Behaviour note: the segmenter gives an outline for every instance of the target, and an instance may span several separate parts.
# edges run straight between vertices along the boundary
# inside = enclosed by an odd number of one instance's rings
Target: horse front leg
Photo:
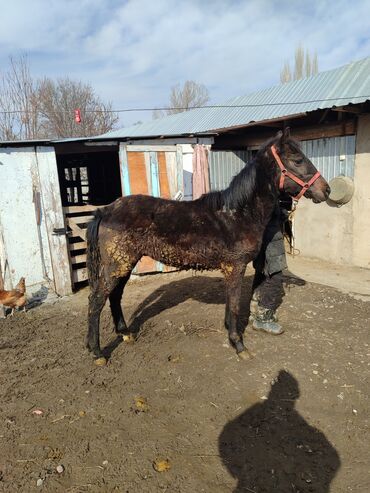
[[[242,335],[239,329],[239,323],[240,305],[242,289],[242,283],[246,267],[245,263],[244,265],[228,265],[222,269],[225,277],[226,289],[225,325],[229,335],[229,339],[231,343],[235,348],[238,355],[241,359],[248,359],[249,353],[244,345]]]
[[[86,346],[93,354],[95,358],[95,363],[99,366],[104,366],[107,361],[101,350],[100,343],[99,329],[100,323],[100,315],[106,301],[107,297],[104,291],[100,286],[90,292],[88,308],[88,331],[86,341]]]
[[[121,335],[124,341],[128,343],[133,343],[135,339],[132,333],[128,328],[124,318],[121,305],[121,301],[124,289],[130,277],[131,272],[127,275],[119,279],[117,284],[114,288],[109,295],[110,305],[111,311],[115,326],[115,330],[116,334]]]

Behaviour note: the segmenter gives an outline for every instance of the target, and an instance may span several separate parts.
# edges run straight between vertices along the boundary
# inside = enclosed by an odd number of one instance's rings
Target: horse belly
[[[186,247],[180,244],[163,243],[158,244],[155,248],[150,248],[145,254],[167,265],[181,269],[187,270],[188,269],[209,270],[218,268],[221,262],[217,262],[206,248],[196,247],[194,244]]]

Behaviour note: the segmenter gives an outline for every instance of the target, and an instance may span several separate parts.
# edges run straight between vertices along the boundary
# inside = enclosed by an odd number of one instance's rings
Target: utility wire
[[[158,111],[179,110],[183,111],[195,109],[224,108],[251,108],[266,107],[286,105],[291,105],[315,103],[343,100],[351,100],[361,98],[366,98],[370,99],[370,95],[364,95],[362,96],[351,96],[319,99],[315,99],[303,101],[266,103],[255,104],[217,105],[194,106],[184,107],[165,107],[143,108],[131,108],[112,110],[104,110],[100,109],[92,110],[83,110],[82,113],[115,113],[149,111]],[[34,111],[16,110],[7,110],[9,111],[0,110],[0,114],[14,114],[31,113]],[[70,111],[65,111],[65,113],[70,113]]]

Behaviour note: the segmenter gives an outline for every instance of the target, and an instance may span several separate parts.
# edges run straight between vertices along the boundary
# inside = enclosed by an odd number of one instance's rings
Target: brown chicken
[[[26,298],[26,294],[25,278],[22,277],[14,289],[10,290],[0,290],[0,304],[6,307],[10,307],[12,309],[11,316],[13,316],[15,308],[22,308],[23,306],[23,311],[25,311]]]

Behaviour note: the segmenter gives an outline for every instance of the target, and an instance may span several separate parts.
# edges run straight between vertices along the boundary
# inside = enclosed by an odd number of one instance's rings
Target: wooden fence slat
[[[85,206],[69,206],[63,208],[67,224],[71,231],[69,233],[69,238],[77,238],[81,241],[69,242],[69,249],[72,267],[72,280],[73,284],[88,280],[87,269],[84,267],[79,267],[78,264],[86,264],[86,250],[87,246],[86,239],[86,227],[85,225],[91,221],[93,217],[93,213],[96,209],[104,206],[83,205]],[[76,255],[72,254],[78,250],[83,251]]]
[[[74,270],[72,273],[72,278],[74,283],[84,281],[88,279],[87,270],[86,268],[81,268],[83,269]]]
[[[86,249],[87,247],[87,243],[84,241],[78,241],[80,242],[70,243],[69,246],[69,250],[72,252],[83,249]]]
[[[42,198],[43,210],[45,218],[45,222],[50,248],[50,252],[52,264],[55,287],[56,293],[62,296],[72,293],[71,276],[71,268],[68,247],[68,241],[66,235],[54,235],[54,229],[65,228],[65,218],[60,197],[58,171],[54,147],[36,147],[37,159],[37,164],[40,183],[40,190]]]
[[[86,252],[85,254],[75,255],[77,256],[72,256],[71,259],[72,264],[86,263]]]
[[[89,205],[77,206],[68,206],[63,208],[64,212],[67,214],[71,214],[75,213],[86,212],[91,211],[92,212],[101,206],[96,206],[88,204]]]
[[[90,215],[91,216],[83,216],[67,217],[67,221],[68,220],[72,219],[73,220],[75,224],[79,224],[88,223],[94,218]]]

